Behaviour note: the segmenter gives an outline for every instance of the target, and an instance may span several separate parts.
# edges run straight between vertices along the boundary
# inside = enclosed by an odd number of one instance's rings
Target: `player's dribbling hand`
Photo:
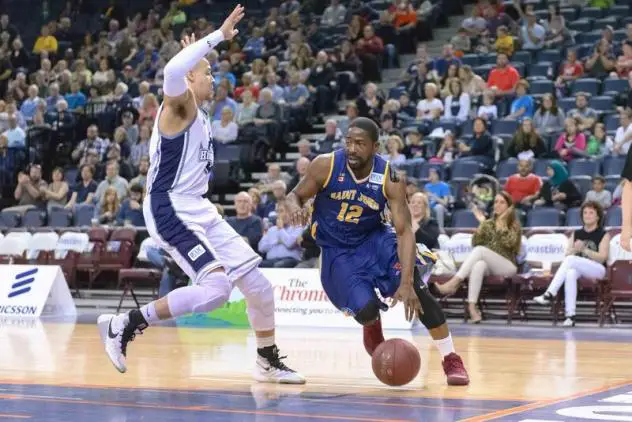
[[[404,305],[405,317],[408,322],[412,321],[415,317],[419,318],[423,314],[423,310],[416,294],[412,283],[401,283],[400,286],[393,296],[391,304],[391,308],[395,306],[400,302]]]
[[[245,9],[242,5],[238,4],[237,6],[224,22],[220,28],[220,31],[222,31],[225,40],[230,40],[238,34],[239,30],[235,29],[235,27],[241,20],[244,16]]]

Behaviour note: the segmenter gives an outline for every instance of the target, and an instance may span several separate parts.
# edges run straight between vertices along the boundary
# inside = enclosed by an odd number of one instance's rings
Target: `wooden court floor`
[[[120,375],[106,358],[94,323],[54,323],[0,319],[0,421],[87,421],[91,422],[168,421],[275,421],[318,420],[341,421],[481,421],[485,420],[528,421],[632,420],[632,351],[630,329],[522,327],[452,325],[455,343],[470,373],[471,385],[467,387],[446,387],[438,355],[425,331],[392,331],[386,336],[406,338],[416,344],[422,356],[422,368],[416,380],[402,388],[390,388],[379,383],[372,374],[369,357],[363,349],[360,329],[314,329],[282,328],[278,330],[278,342],[290,365],[308,377],[306,386],[282,386],[257,384],[250,379],[255,350],[254,339],[248,330],[166,327],[152,327],[129,345],[128,372]]]

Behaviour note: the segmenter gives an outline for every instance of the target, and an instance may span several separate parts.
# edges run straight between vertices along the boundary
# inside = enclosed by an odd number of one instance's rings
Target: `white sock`
[[[258,349],[266,347],[270,347],[274,345],[275,343],[275,339],[274,334],[273,336],[263,337],[256,336],[257,347]]]
[[[455,353],[455,351],[451,335],[450,333],[447,337],[439,340],[434,340],[434,342],[438,349],[442,355],[442,357],[444,357],[452,353]]]
[[[153,301],[140,308],[140,311],[145,319],[148,325],[150,325],[154,324],[160,320],[155,309],[154,303]]]

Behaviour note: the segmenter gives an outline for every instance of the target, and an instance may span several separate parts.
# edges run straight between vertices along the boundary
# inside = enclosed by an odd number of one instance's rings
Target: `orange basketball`
[[[407,384],[415,378],[419,372],[420,368],[420,354],[414,345],[405,340],[396,338],[384,341],[375,350],[372,356],[372,368],[374,373],[379,380],[385,384],[391,386],[399,386]]]

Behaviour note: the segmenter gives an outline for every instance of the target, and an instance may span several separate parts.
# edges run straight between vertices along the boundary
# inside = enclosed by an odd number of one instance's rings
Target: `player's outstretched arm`
[[[409,322],[423,311],[413,287],[413,276],[415,261],[415,240],[412,228],[411,217],[406,197],[406,187],[403,181],[399,177],[394,169],[391,168],[390,173],[385,181],[385,190],[391,215],[397,238],[398,257],[401,265],[401,279],[400,286],[393,299],[393,306],[400,301],[404,303],[406,318]]]
[[[220,28],[202,39],[196,41],[194,34],[190,37],[185,36],[182,42],[183,49],[170,60],[165,67],[164,74],[163,90],[165,97],[164,108],[176,108],[179,116],[193,116],[197,105],[191,100],[192,96],[186,81],[186,75],[218,44],[224,40],[231,40],[239,31],[234,27],[244,17],[244,7],[238,5],[228,17]]]
[[[295,188],[288,194],[286,200],[290,209],[290,220],[291,224],[301,226],[306,224],[307,214],[303,208],[304,204],[310,199],[314,197],[324,186],[328,180],[332,164],[333,154],[324,154],[316,157],[310,164],[305,175],[299,182]]]

